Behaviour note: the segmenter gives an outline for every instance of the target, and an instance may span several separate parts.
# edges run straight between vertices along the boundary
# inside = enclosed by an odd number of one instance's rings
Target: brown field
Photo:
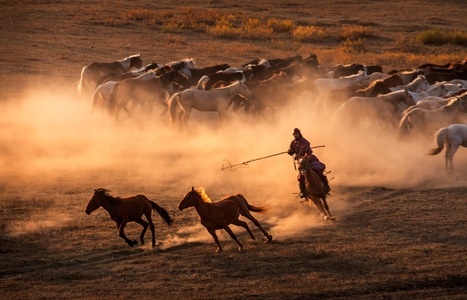
[[[181,8],[170,1],[7,1],[1,3],[0,36],[0,109],[0,298],[5,299],[386,299],[465,299],[467,295],[466,173],[467,151],[461,147],[454,158],[455,172],[445,173],[443,154],[427,157],[426,152],[435,145],[431,140],[399,142],[392,132],[341,132],[332,129],[330,117],[314,110],[309,100],[314,96],[307,93],[279,112],[273,122],[239,116],[217,129],[215,114],[194,113],[191,123],[194,133],[190,135],[168,127],[168,117],[156,114],[133,119],[123,118],[117,122],[102,114],[91,112],[91,103],[76,96],[76,87],[82,66],[94,61],[113,61],[139,52],[144,62],[168,62],[190,57],[201,67],[224,62],[236,67],[255,58],[284,58],[291,55],[316,53],[322,66],[356,62],[382,65],[384,70],[412,68],[426,62],[444,63],[467,58],[466,46],[423,46],[415,40],[416,34],[426,29],[465,30],[467,5],[461,1],[304,1],[182,1]],[[200,225],[195,209],[178,212],[177,204],[192,186],[203,186],[213,200],[239,191],[253,204],[268,206],[268,213],[254,215],[275,239],[265,244],[260,231],[249,223],[258,240],[251,240],[243,229],[231,227],[245,246],[242,252],[225,232],[218,232],[225,252],[214,254],[215,246],[207,231]],[[114,196],[142,193],[169,210],[176,222],[171,227],[164,225],[157,214],[153,214],[158,245],[154,250],[148,244],[131,248],[117,235],[115,224],[102,208],[87,216],[84,210],[95,188],[110,188]],[[246,18],[291,20],[302,26],[323,26],[329,34],[328,38],[313,42],[296,42],[284,33],[263,37],[216,37],[201,30],[169,27],[161,20],[186,14],[190,9],[196,12],[214,11]],[[328,202],[337,222],[322,221],[315,207],[302,204],[294,195],[298,190],[291,158],[283,155],[253,162],[246,168],[221,171],[224,158],[234,164],[287,150],[295,126],[315,145],[327,145],[314,151],[327,166],[333,192]],[[347,51],[337,36],[341,25],[365,26],[373,33],[363,41],[364,51]],[[132,222],[125,231],[132,240],[139,235],[140,227]],[[138,12],[142,17],[130,17]]]

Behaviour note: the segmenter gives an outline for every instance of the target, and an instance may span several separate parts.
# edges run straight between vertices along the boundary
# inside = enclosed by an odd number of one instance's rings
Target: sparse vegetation
[[[425,45],[442,45],[449,44],[461,46],[467,46],[467,31],[455,30],[449,31],[433,29],[432,30],[428,30],[418,33],[417,37],[420,42]]]
[[[2,4],[6,12],[0,21],[0,40],[4,48],[0,62],[1,107],[2,111],[0,145],[0,296],[4,299],[207,299],[465,299],[467,277],[465,215],[467,209],[465,179],[466,158],[460,149],[456,157],[457,172],[445,176],[442,156],[428,160],[421,145],[394,148],[387,140],[368,144],[353,140],[339,144],[343,135],[330,134],[326,129],[332,121],[321,119],[317,106],[307,107],[308,93],[300,101],[300,106],[284,108],[284,120],[262,124],[246,122],[236,126],[184,136],[168,129],[165,117],[154,114],[150,119],[115,122],[90,111],[91,103],[76,96],[76,86],[82,66],[94,61],[109,61],[140,53],[145,63],[163,63],[192,56],[200,67],[224,62],[236,67],[255,58],[282,58],[298,54],[305,56],[315,53],[322,67],[355,62],[382,65],[385,71],[414,67],[428,62],[442,64],[467,58],[464,37],[466,4],[461,1],[438,2],[420,9],[396,9],[418,5],[420,1],[407,0],[358,2],[325,0],[263,1],[260,8],[255,1],[195,1],[178,6],[172,1],[77,1],[22,1],[20,5],[12,0]],[[243,192],[252,204],[266,204],[270,209],[265,215],[256,215],[275,238],[271,243],[264,243],[251,225],[257,240],[251,241],[244,229],[232,228],[246,247],[241,253],[228,236],[220,234],[225,252],[216,256],[210,235],[200,225],[195,211],[178,212],[176,205],[192,185],[204,185],[212,198],[217,199],[231,192]],[[303,125],[314,142],[326,144],[326,148],[315,150],[332,171],[330,207],[338,222],[323,222],[314,206],[303,205],[291,195],[297,188],[295,172],[289,158],[276,158],[233,172],[219,170],[223,158],[239,161],[268,154],[288,145],[292,127]],[[143,192],[168,209],[177,222],[168,228],[154,214],[158,248],[138,245],[129,249],[117,235],[114,223],[101,208],[88,217],[83,211],[94,188],[109,187],[117,197]],[[441,20],[446,29],[434,35],[435,43],[425,43],[424,30],[432,27],[433,20]],[[136,224],[128,224],[126,235],[137,239],[141,228]],[[351,157],[351,163],[345,164],[345,156]]]

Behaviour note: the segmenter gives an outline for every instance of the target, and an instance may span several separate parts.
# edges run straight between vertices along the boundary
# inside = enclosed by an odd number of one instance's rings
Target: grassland
[[[197,115],[197,134],[191,137],[169,129],[165,117],[155,116],[150,120],[124,120],[118,123],[90,112],[90,103],[77,97],[75,90],[81,68],[89,62],[114,60],[139,52],[145,62],[167,62],[192,56],[200,67],[226,62],[236,67],[254,58],[277,58],[315,53],[323,66],[356,62],[382,65],[385,71],[415,67],[425,62],[442,63],[467,59],[465,44],[426,45],[418,38],[433,29],[446,33],[467,29],[465,18],[466,4],[458,1],[235,1],[180,1],[179,6],[170,1],[2,1],[0,79],[2,116],[0,120],[0,295],[2,299],[427,299],[465,299],[467,276],[465,214],[467,210],[465,169],[467,158],[462,148],[455,156],[455,173],[445,174],[443,158],[424,155],[431,142],[401,145],[384,133],[364,140],[331,131],[318,112],[309,112],[304,98],[297,107],[286,108],[273,123],[253,123],[249,119],[215,131]],[[225,233],[220,235],[224,253],[214,254],[215,246],[207,232],[200,226],[195,210],[179,212],[175,207],[190,187],[203,185],[213,200],[241,191],[251,203],[269,206],[267,214],[255,215],[275,239],[265,244],[258,230],[252,228],[258,239],[252,242],[242,230],[233,228],[246,248],[241,252]],[[285,150],[294,127],[300,127],[315,144],[327,144],[315,153],[329,166],[333,194],[328,200],[337,222],[322,221],[315,208],[301,203],[292,195],[296,190],[295,172],[289,159],[282,156],[256,162],[233,172],[220,170],[223,158],[235,163]],[[115,196],[143,193],[168,209],[177,221],[172,227],[165,226],[155,214],[157,249],[139,245],[130,249],[118,236],[114,224],[102,208],[89,216],[83,212],[94,188],[110,188]],[[141,228],[130,223],[126,234],[135,239]]]

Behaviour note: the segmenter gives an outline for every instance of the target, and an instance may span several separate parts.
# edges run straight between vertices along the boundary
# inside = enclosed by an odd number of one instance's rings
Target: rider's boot
[[[308,193],[306,187],[305,180],[304,176],[301,176],[299,180],[299,186],[300,192],[299,196],[300,198],[304,198],[308,197]]]
[[[327,177],[324,174],[321,178],[323,182],[324,186],[324,190],[326,194],[329,194],[331,190],[329,184]]]

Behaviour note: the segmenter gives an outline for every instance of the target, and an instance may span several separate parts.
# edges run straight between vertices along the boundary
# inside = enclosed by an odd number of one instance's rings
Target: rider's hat
[[[293,132],[293,135],[297,134],[301,135],[301,133],[299,129],[297,128],[295,128]]]

